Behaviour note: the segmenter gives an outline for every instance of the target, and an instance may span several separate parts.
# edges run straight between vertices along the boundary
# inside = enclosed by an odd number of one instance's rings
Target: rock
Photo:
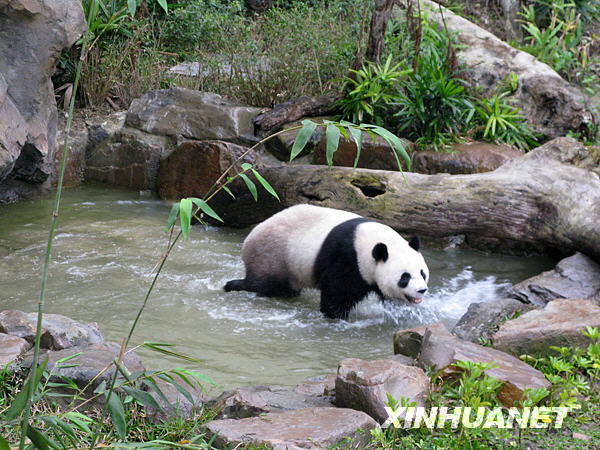
[[[357,167],[364,168],[398,171],[398,163],[394,155],[394,149],[382,138],[378,136],[375,142],[367,133],[363,133],[361,154],[358,163]],[[349,141],[342,136],[340,139],[338,148],[333,157],[333,165],[338,166],[353,167],[356,158],[357,148],[355,141]],[[319,147],[314,151],[312,164],[326,165],[326,140],[324,136],[322,137]],[[409,155],[414,151],[414,144],[406,139],[401,139],[405,149]],[[398,156],[404,170],[405,164],[403,158]]]
[[[331,374],[310,378],[306,380],[302,383],[296,386],[295,391],[303,395],[325,397],[331,397],[335,395],[335,385],[337,374],[332,372]]]
[[[531,310],[533,307],[514,299],[507,298],[492,301],[477,303],[472,303],[468,308],[467,312],[462,316],[454,327],[451,333],[462,339],[477,343],[482,339],[488,340],[497,329],[499,325],[514,316],[515,314]]]
[[[336,406],[352,408],[366,413],[382,424],[390,417],[384,408],[388,403],[388,394],[398,401],[403,397],[410,402],[415,402],[416,406],[425,406],[425,400],[429,390],[430,381],[421,368],[404,365],[396,361],[388,360],[365,361],[358,359],[343,359],[339,365],[335,388],[336,392]]]
[[[600,265],[581,253],[577,253],[560,261],[554,269],[521,282],[512,287],[509,295],[523,302],[532,304],[536,306],[543,306],[550,301],[559,298],[575,298],[590,299],[597,303],[600,299]]]
[[[192,396],[193,403],[172,384],[157,377],[155,379],[157,386],[168,400],[168,403],[159,395],[155,391],[150,391],[150,394],[163,409],[161,410],[145,406],[144,409],[148,417],[157,422],[177,418],[181,418],[186,419],[192,417],[203,405],[209,401],[207,394],[199,387],[192,388],[179,377],[176,375],[172,375],[176,382],[186,390]]]
[[[548,303],[543,309],[530,311],[515,319],[505,322],[492,337],[493,346],[498,349],[518,356],[522,354],[535,355],[546,355],[551,352],[550,347],[557,346],[580,347],[586,349],[591,340],[580,333],[587,326],[600,328],[600,307],[593,304],[588,300],[576,299],[558,299]]]
[[[50,78],[62,51],[69,48],[86,29],[81,1],[75,0],[0,0],[0,90],[0,182],[8,177],[12,180],[19,180],[35,185],[43,184],[51,173],[53,153],[55,149],[57,126],[57,111],[53,88]],[[17,199],[22,195],[18,183],[13,185],[13,194]],[[1,190],[10,196],[10,190]]]
[[[256,160],[256,154],[245,147],[221,141],[189,141],[181,144],[165,158],[160,163],[158,182],[158,193],[161,198],[171,200],[178,200],[185,197],[193,196],[202,198],[225,171],[234,163],[236,164],[229,175],[241,172],[241,163],[249,163],[254,164]],[[240,161],[235,163],[239,157],[242,157]]]
[[[5,368],[9,364],[16,360],[21,355],[31,348],[31,344],[26,340],[16,336],[0,333],[0,370]]]
[[[413,359],[418,357],[421,347],[423,338],[428,328],[434,330],[438,333],[442,334],[446,333],[449,337],[450,334],[442,323],[437,323],[431,325],[418,327],[410,329],[402,330],[395,332],[393,336],[393,346],[395,355],[402,355]]]
[[[469,143],[454,144],[449,152],[421,151],[415,153],[413,160],[413,171],[426,174],[446,173],[453,174],[465,174],[482,173],[492,171],[509,161],[523,156],[523,152],[504,145],[500,145],[481,142],[471,142]]]
[[[540,133],[547,138],[552,138],[566,135],[568,131],[583,131],[593,119],[592,111],[587,105],[585,97],[579,89],[572,86],[547,65],[541,62],[528,53],[515,49],[484,29],[442,7],[443,17],[440,13],[439,4],[429,0],[423,0],[429,10],[428,18],[455,34],[459,45],[456,50],[459,61],[466,65],[465,77],[474,85],[481,87],[485,93],[490,93],[512,73],[519,77],[518,89],[512,97],[515,101],[515,106],[521,109],[528,122]]]
[[[149,190],[156,191],[160,158],[170,149],[174,147],[173,139],[163,136],[152,135],[128,128],[124,128],[109,138],[102,139],[102,134],[96,129],[92,138],[100,140],[100,144],[87,146],[85,176],[86,181],[96,181],[111,185],[139,190]]]
[[[365,448],[371,437],[369,431],[377,426],[376,422],[365,413],[348,409],[330,408],[313,408],[277,413],[269,413],[259,417],[238,420],[228,419],[209,422],[206,426],[208,440],[214,437],[213,445],[219,448],[230,448],[244,444],[262,445],[279,450],[320,449],[329,448],[343,441],[342,448]]]
[[[504,383],[499,392],[498,398],[504,405],[510,407],[522,399],[523,391],[527,388],[549,388],[550,384],[542,373],[513,356],[495,349],[464,341],[447,333],[441,333],[433,329],[427,329],[424,336],[418,361],[420,367],[431,367],[435,370],[440,372],[441,376],[450,376],[458,370],[452,365],[458,361],[464,361],[493,363],[498,366],[484,371],[487,375],[496,378]]]
[[[103,338],[96,323],[82,324],[62,315],[52,314],[44,314],[42,325],[41,347],[45,349],[56,350],[60,350],[76,346],[85,346],[102,342]],[[33,344],[35,339],[37,320],[37,313],[27,313],[15,310],[5,310],[0,313],[0,333],[5,333],[22,338]]]
[[[72,124],[68,146],[68,158],[66,163],[64,181],[64,186],[70,187],[79,185],[83,181],[86,161],[86,152],[88,144],[88,129],[84,122],[75,122]],[[58,181],[64,144],[64,123],[62,123],[57,134],[57,148],[54,153],[53,162],[53,167],[51,179],[51,183],[54,187]]]
[[[220,140],[232,142],[244,145],[257,143],[258,139],[254,135],[252,120],[261,110],[257,108],[238,104],[225,99],[219,95],[181,88],[171,88],[169,89],[152,91],[133,101],[127,113],[126,125],[153,134],[164,136],[179,136],[187,139],[202,140]]]
[[[281,161],[289,161],[292,148],[297,135],[300,129],[281,133],[269,140],[265,142],[265,146],[268,151]],[[315,151],[318,149],[321,139],[325,132],[325,127],[317,127],[303,150],[297,157],[306,155]],[[302,118],[300,120],[283,125],[282,130],[298,126],[302,126]],[[324,120],[330,120],[330,117],[312,117],[307,119],[317,123],[323,123]]]
[[[239,388],[233,391],[225,392],[212,402],[211,406],[215,411],[219,411],[217,418],[233,418],[238,419],[257,416],[264,413],[297,410],[312,407],[324,407],[331,406],[329,399],[311,395],[307,395],[297,391],[282,387],[270,386],[253,386]]]
[[[104,342],[87,346],[79,346],[57,351],[49,351],[41,355],[41,361],[48,357],[47,371],[52,370],[51,382],[62,382],[62,377],[68,378],[75,382],[81,389],[89,385],[87,392],[89,394],[103,381],[108,383],[114,374],[115,368],[113,362],[120,354],[120,345],[113,342]],[[145,370],[140,360],[134,352],[130,351],[124,357],[124,365],[131,373]],[[32,358],[30,353],[24,360],[22,365],[27,368],[31,366]],[[62,359],[76,354],[81,353],[67,362],[58,366],[57,362]]]

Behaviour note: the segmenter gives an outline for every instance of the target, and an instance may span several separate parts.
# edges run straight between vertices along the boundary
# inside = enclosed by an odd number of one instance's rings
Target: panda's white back
[[[298,289],[315,286],[314,273],[313,274],[315,261],[326,237],[334,227],[348,220],[360,217],[356,214],[339,210],[311,205],[296,205],[278,213],[255,227],[245,240],[242,252],[243,259],[247,267],[251,267],[254,274],[259,276],[280,274],[289,277],[292,289]],[[258,254],[257,249],[261,249],[262,254]]]

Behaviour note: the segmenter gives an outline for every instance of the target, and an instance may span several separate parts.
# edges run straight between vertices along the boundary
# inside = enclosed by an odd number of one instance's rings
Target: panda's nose
[[[427,288],[426,288],[416,291],[421,294],[425,294],[427,292]]]

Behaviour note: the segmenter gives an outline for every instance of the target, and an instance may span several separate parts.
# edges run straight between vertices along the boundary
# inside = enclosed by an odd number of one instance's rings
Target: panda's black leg
[[[300,291],[292,289],[288,281],[274,278],[266,278],[262,279],[254,278],[244,278],[246,279],[232,280],[227,282],[224,288],[225,292],[234,291],[240,291],[242,290],[256,293],[259,295],[269,297],[291,297],[299,295]]]
[[[351,289],[351,284],[344,283],[343,280],[332,280],[324,279],[321,285],[321,295],[320,310],[327,318],[334,319],[341,319],[346,320],[352,308],[366,295],[360,289],[360,292]]]

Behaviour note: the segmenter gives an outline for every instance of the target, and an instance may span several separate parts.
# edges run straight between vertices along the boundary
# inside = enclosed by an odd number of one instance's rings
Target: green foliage
[[[466,89],[464,82],[447,71],[442,61],[431,58],[421,58],[417,70],[409,75],[408,79],[401,83],[403,90],[397,98],[395,105],[399,109],[395,115],[399,132],[413,140],[419,145],[430,145],[436,150],[443,149],[447,142],[459,136],[462,132],[467,130],[473,116],[474,108],[471,97]]]
[[[597,70],[600,66],[600,61],[596,58],[590,58],[590,50],[593,40],[585,32],[588,23],[600,19],[600,7],[597,2],[589,1],[571,1],[567,0],[555,1],[540,1],[528,6],[523,6],[521,13],[522,21],[522,27],[525,33],[525,44],[521,48],[552,67],[560,74],[568,80],[581,85],[591,96],[596,92],[598,84]]]
[[[476,137],[495,142],[508,144],[524,150],[528,150],[536,144],[536,137],[533,131],[529,126],[523,116],[513,107],[509,103],[506,92],[491,97],[477,100],[475,107],[477,121],[483,125],[476,132]]]
[[[344,77],[349,91],[338,103],[343,118],[355,122],[369,121],[379,125],[383,125],[382,115],[389,109],[389,105],[393,102],[399,90],[399,81],[406,75],[412,71],[408,70],[401,70],[401,63],[392,65],[392,55],[389,55],[384,65],[368,63],[359,70],[351,70],[355,77]]]

